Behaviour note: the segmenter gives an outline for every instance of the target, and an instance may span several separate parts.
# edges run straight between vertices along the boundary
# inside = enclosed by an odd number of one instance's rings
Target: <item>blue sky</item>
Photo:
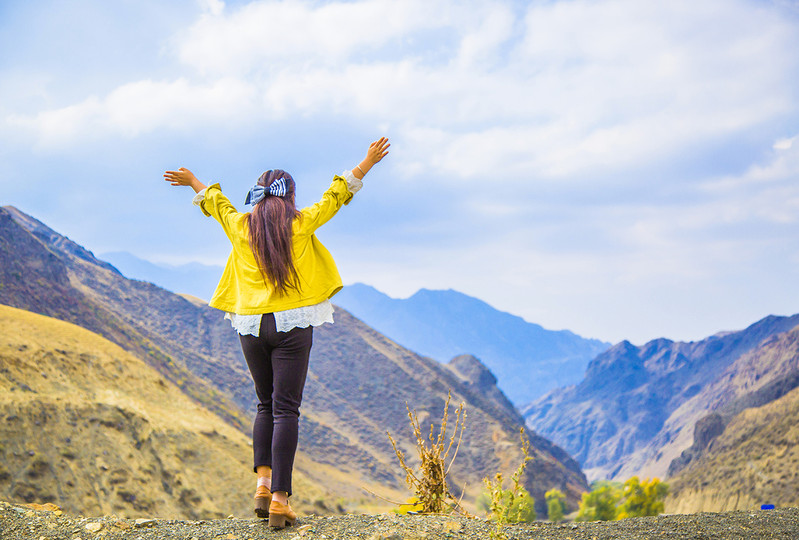
[[[318,234],[336,258],[345,283],[366,282],[393,296],[406,296],[421,288],[453,288],[552,329],[567,328],[589,337],[638,343],[658,337],[687,340],[745,326],[766,315],[799,313],[799,4],[785,0],[476,2],[448,0],[268,1],[119,1],[0,1],[0,204],[13,204],[97,253],[124,250],[151,261],[223,263],[229,249],[222,231],[190,204],[191,193],[163,183],[162,171],[185,165],[206,183],[218,181],[241,210],[246,192],[264,169],[284,168],[296,177],[300,204],[314,203],[334,174],[358,164],[369,142],[384,134],[392,139],[392,153],[368,177],[363,191]]]

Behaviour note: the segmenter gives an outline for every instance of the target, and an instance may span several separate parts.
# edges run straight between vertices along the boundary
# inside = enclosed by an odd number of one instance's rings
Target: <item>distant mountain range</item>
[[[444,362],[457,355],[468,353],[478,357],[497,378],[497,384],[515,405],[524,405],[552,389],[579,381],[589,361],[608,348],[609,344],[596,340],[583,338],[567,330],[551,331],[511,314],[499,311],[482,301],[453,290],[434,290],[422,289],[407,299],[392,298],[365,284],[355,284],[346,287],[334,297],[334,302],[382,333],[418,353]]]
[[[524,419],[495,385],[489,371],[474,357],[464,356],[444,365],[407,350],[339,308],[334,325],[323,325],[316,330],[302,413],[298,471],[313,487],[309,494],[325,493],[323,500],[340,500],[360,508],[382,504],[364,494],[363,487],[397,501],[406,491],[404,476],[385,434],[390,431],[413,464],[416,446],[407,419],[406,404],[417,410],[423,423],[439,420],[449,390],[454,403],[465,402],[468,416],[464,440],[450,474],[454,491],[465,488],[465,501],[471,505],[482,488],[481,479],[501,471],[507,476],[521,461],[519,431]],[[0,303],[71,322],[103,337],[141,360],[198,405],[246,435],[249,431],[256,398],[236,335],[218,311],[147,282],[127,279],[115,268],[33,218],[10,206],[0,208]],[[569,506],[574,509],[587,483],[577,464],[562,450],[529,430],[533,458],[522,481],[535,497],[539,515],[546,515],[543,492],[555,486],[566,493]],[[13,447],[4,441],[0,448],[0,462],[8,468],[9,486],[0,485],[0,493],[14,493],[33,457],[23,463],[3,452]],[[75,487],[56,477],[51,469],[42,468],[36,481],[52,484],[59,490],[70,490]],[[32,386],[22,375],[15,375],[16,396],[36,397],[23,389]],[[153,481],[141,467],[134,476],[136,482]],[[111,487],[110,468],[97,474]],[[81,343],[74,343],[61,351],[82,351]],[[17,361],[10,351],[2,363]],[[23,419],[24,425],[35,425],[36,418]],[[40,438],[36,445],[58,443]],[[118,429],[100,422],[98,428]],[[172,478],[161,479],[171,489]]]
[[[741,435],[755,424],[774,425],[759,417],[761,408],[765,410],[784,398],[787,404],[799,380],[799,314],[791,317],[769,316],[741,331],[721,333],[698,342],[682,343],[661,339],[637,347],[624,340],[590,362],[583,381],[576,385],[550,392],[522,411],[529,425],[565,448],[578,459],[591,479],[624,480],[634,475],[663,477],[675,476],[675,487],[671,501],[672,510],[689,511],[748,508],[754,504],[757,492],[740,492],[741,484],[733,479],[748,478],[786,451],[763,442],[746,441]],[[772,500],[799,504],[799,497],[791,498],[790,492],[784,490],[778,498],[772,490]],[[799,433],[792,427],[787,433],[783,424],[783,439],[799,442]],[[725,441],[726,448],[712,445],[715,438]],[[792,410],[787,418],[797,418],[799,410]],[[742,457],[760,454],[753,462]],[[799,460],[799,455],[791,450],[791,459]],[[769,430],[763,427],[759,433],[762,438]],[[727,426],[734,426],[733,432],[726,433]],[[741,459],[731,460],[737,454]]]
[[[407,348],[443,363],[458,355],[471,354],[479,358],[497,378],[499,387],[517,407],[525,405],[552,389],[579,382],[589,361],[611,345],[594,339],[585,339],[567,330],[551,331],[511,314],[497,310],[483,301],[452,290],[421,290],[407,299],[394,299],[364,283],[347,286],[334,297],[333,301],[380,332]],[[103,254],[102,258],[111,263],[128,277],[150,281],[172,291],[191,294],[200,298],[210,298],[222,271],[221,267],[192,264],[177,266],[154,264],[123,252]]]
[[[466,436],[452,472],[453,485],[466,487],[465,502],[474,501],[482,478],[501,470],[507,475],[519,462],[518,428],[527,421],[534,456],[523,482],[536,498],[539,516],[545,515],[543,491],[555,486],[565,492],[572,510],[588,485],[575,456],[592,478],[624,480],[634,475],[667,478],[671,488],[666,511],[683,512],[753,509],[765,502],[799,506],[799,317],[767,317],[745,329],[687,343],[659,339],[638,347],[624,340],[590,360],[582,381],[550,391],[518,413],[497,382],[498,377],[475,355],[443,347],[423,354],[452,358],[446,365],[405,349],[397,336],[387,337],[340,308],[335,323],[317,329],[303,408],[298,476],[309,499],[297,498],[301,507],[322,513],[336,510],[325,504],[334,498],[349,508],[375,508],[381,505],[364,497],[363,487],[395,500],[405,493],[403,477],[384,432],[391,431],[408,457],[415,454],[405,411],[406,401],[425,421],[439,419],[448,389],[456,402],[465,401],[468,413]],[[203,448],[222,472],[241,467],[242,438],[249,433],[255,394],[234,333],[217,312],[198,299],[177,295],[147,282],[127,279],[113,266],[13,207],[0,207],[0,303],[75,323],[95,334],[25,312],[0,307],[0,326],[7,337],[0,349],[0,496],[28,500],[57,496],[84,508],[127,515],[154,505],[177,516],[217,515],[220,505],[234,512],[245,501],[190,482],[175,471],[201,457],[190,452],[197,434],[179,414],[169,420],[158,407],[161,393],[182,409],[196,407],[216,438]],[[548,332],[454,291],[421,291],[406,301],[391,299],[368,286],[347,287],[336,300],[377,318],[387,312],[400,319],[397,328],[411,327],[433,339],[420,339],[417,351],[449,340],[451,321],[475,323],[471,328],[510,328],[532,342]],[[128,462],[107,457],[115,447],[126,449]],[[517,379],[528,385],[530,378],[522,361]],[[481,343],[460,338],[473,353]],[[153,481],[152,489],[129,489]],[[164,463],[153,462],[149,456],[163,456]]]

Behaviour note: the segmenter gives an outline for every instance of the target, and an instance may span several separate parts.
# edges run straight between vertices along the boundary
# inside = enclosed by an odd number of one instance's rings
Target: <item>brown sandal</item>
[[[254,511],[257,517],[262,518],[268,518],[269,514],[270,504],[272,500],[271,492],[264,486],[258,486],[255,495],[255,507]]]
[[[293,526],[297,518],[297,514],[291,509],[290,505],[284,505],[275,500],[272,500],[269,509],[269,526],[273,528],[281,529],[287,526]]]

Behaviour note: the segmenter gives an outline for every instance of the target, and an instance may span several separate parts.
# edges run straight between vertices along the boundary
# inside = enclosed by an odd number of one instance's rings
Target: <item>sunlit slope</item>
[[[0,304],[0,497],[7,500],[55,503],[69,511],[93,515],[181,517],[198,518],[249,515],[253,484],[250,444],[245,435],[202,407],[139,359],[96,334],[72,324]]]

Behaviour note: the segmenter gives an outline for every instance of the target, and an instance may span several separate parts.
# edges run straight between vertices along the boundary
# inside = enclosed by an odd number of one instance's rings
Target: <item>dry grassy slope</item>
[[[467,401],[469,418],[468,442],[461,449],[453,472],[461,485],[467,481],[469,496],[478,492],[481,478],[500,469],[509,473],[521,459],[517,440],[518,414],[467,387],[451,370],[407,351],[339,309],[335,326],[322,326],[316,333],[302,418],[299,466],[322,485],[328,485],[333,477],[345,481],[341,492],[348,498],[364,497],[361,485],[394,499],[405,490],[402,474],[396,464],[384,430],[390,429],[408,450],[412,445],[405,412],[405,400],[420,411],[420,416],[439,420],[448,388],[455,390],[454,402]],[[55,275],[38,275],[24,294],[0,294],[0,301],[23,307],[32,295],[45,300],[30,307],[93,329],[146,361],[198,401],[246,430],[250,427],[241,418],[254,410],[254,393],[235,333],[216,311],[144,282],[126,279],[109,266],[39,222],[11,208],[0,209],[0,220],[17,229],[10,234],[0,229],[0,238],[5,238],[5,257],[26,262],[27,276],[59,264],[58,274],[69,277],[59,294],[70,295],[77,310],[46,302]],[[532,436],[539,458],[529,466],[528,485],[543,506],[543,491],[557,486],[566,492],[574,506],[586,482],[576,463],[546,440]]]
[[[720,436],[713,441],[706,453],[670,480],[671,493],[666,503],[666,511],[676,513],[710,512],[755,509],[765,502],[781,506],[799,506],[799,387],[781,398],[761,407],[746,409],[734,417]]]
[[[67,510],[92,515],[116,513],[121,516],[156,516],[179,518],[224,517],[230,513],[249,517],[253,483],[250,461],[250,443],[243,434],[196,403],[144,363],[112,343],[84,329],[63,321],[0,305],[0,493],[4,499],[55,503]]]
[[[209,353],[209,343],[213,344],[222,333],[208,311],[198,308],[185,299],[148,283],[127,280],[109,265],[95,259],[91,253],[12,207],[2,207],[0,214],[0,303],[65,320],[86,328],[110,340],[144,360],[194,399],[236,426],[247,429],[250,421],[227,395],[220,392],[218,388],[241,387],[247,379],[247,374],[222,368],[226,347],[221,348],[222,359]],[[219,383],[216,388],[208,383],[209,379]]]

